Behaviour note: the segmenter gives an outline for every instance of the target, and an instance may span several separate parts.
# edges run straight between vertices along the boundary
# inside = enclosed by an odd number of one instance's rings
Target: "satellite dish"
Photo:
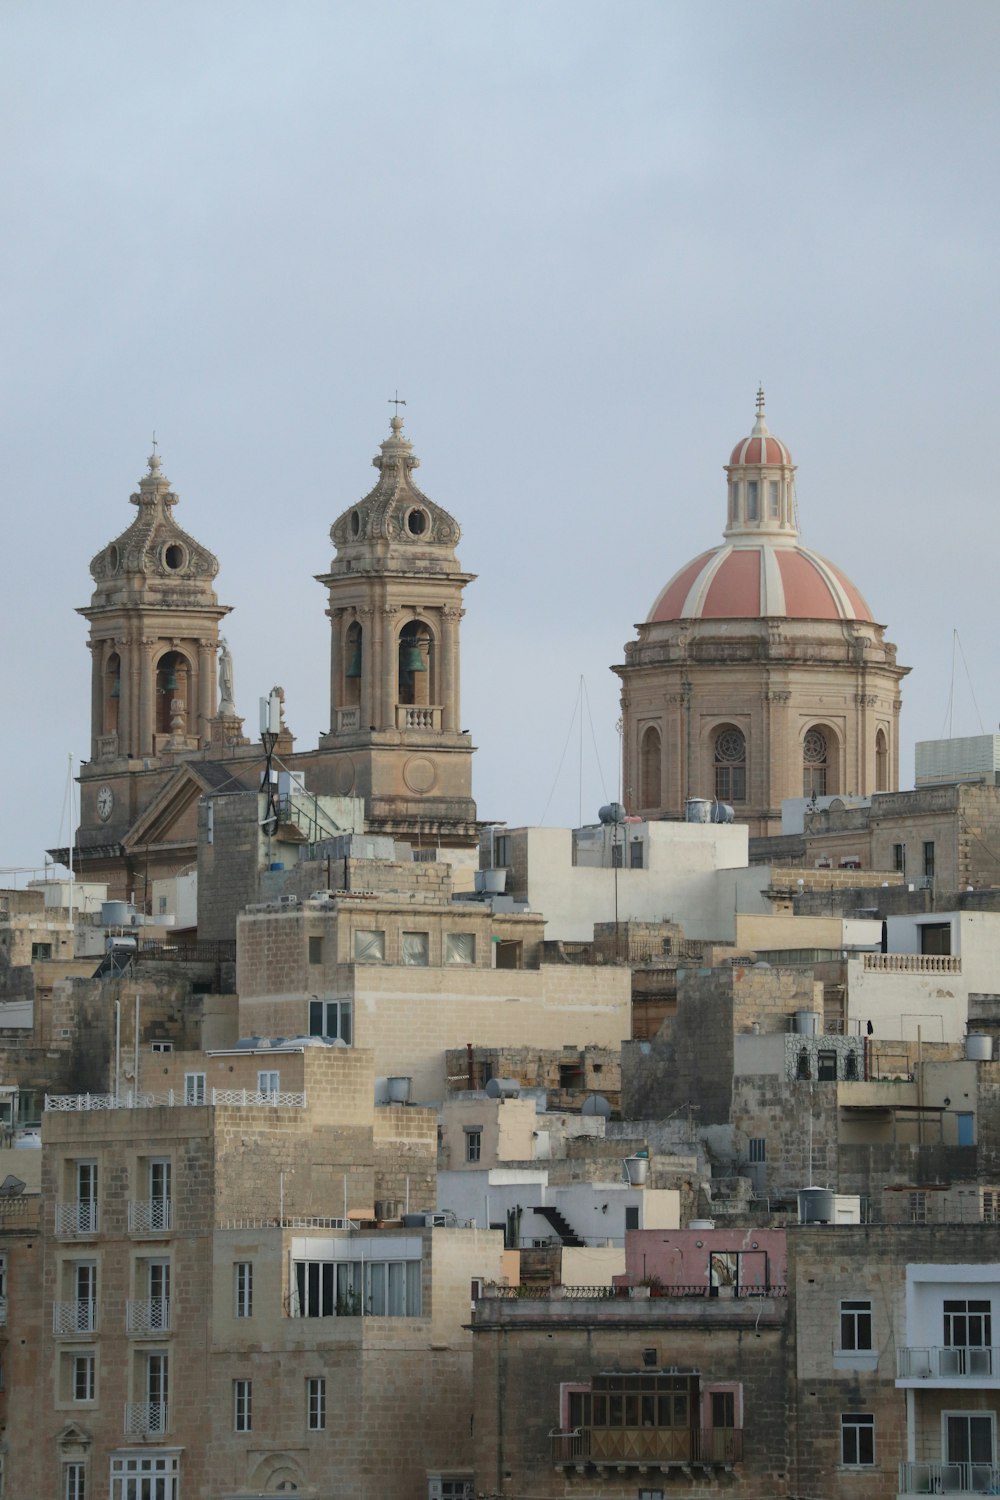
[[[25,1192],[26,1183],[12,1174],[8,1174],[0,1185],[0,1198],[16,1198]]]

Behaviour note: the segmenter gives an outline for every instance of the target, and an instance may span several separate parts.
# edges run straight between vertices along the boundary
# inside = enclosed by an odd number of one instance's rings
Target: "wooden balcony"
[[[551,1459],[556,1467],[670,1468],[709,1467],[727,1468],[743,1459],[743,1430],[739,1428],[670,1428],[646,1426],[633,1428],[623,1427],[586,1428],[550,1432]]]

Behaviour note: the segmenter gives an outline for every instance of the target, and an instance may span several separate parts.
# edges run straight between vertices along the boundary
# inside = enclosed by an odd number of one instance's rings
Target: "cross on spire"
[[[398,408],[402,405],[406,405],[405,399],[398,397],[398,388],[394,394],[394,398],[389,398],[387,405],[388,404],[393,404],[396,409],[395,414],[398,418],[399,412]]]
[[[764,390],[762,383],[759,383],[756,395],[756,413],[758,417],[764,416],[765,398]]]

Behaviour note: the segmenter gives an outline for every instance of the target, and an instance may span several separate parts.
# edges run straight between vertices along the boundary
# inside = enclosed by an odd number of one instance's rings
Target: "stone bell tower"
[[[446,846],[463,847],[476,841],[475,804],[471,795],[472,738],[461,728],[459,640],[463,589],[475,576],[462,572],[455,551],[461,532],[454,518],[419,491],[412,477],[419,462],[402,432],[402,417],[391,418],[391,432],[373,461],[380,477],[371,492],[336,519],[329,533],[337,551],[329,572],[317,579],[328,588],[332,634],[329,732],[320,738],[332,791],[364,797],[370,827],[399,837],[432,839]]]
[[[95,556],[90,565],[95,586],[90,605],[78,611],[89,621],[92,666],[91,760],[81,771],[81,839],[86,840],[86,829],[112,837],[119,824],[135,813],[127,782],[134,772],[154,770],[181,755],[201,750],[212,741],[212,723],[217,719],[217,661],[219,620],[230,611],[218,603],[212,582],[218,571],[218,560],[178,526],[172,514],[178,499],[162,471],[160,455],[153,451],[138,491],[129,498],[138,511],[130,526]]]

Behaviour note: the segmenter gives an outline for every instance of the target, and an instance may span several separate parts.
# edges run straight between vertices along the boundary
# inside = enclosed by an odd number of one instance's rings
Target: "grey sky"
[[[183,525],[219,555],[239,707],[254,730],[257,695],[281,681],[301,748],[328,725],[328,623],[316,574],[330,562],[329,522],[369,488],[397,386],[421,466],[417,481],[462,524],[461,562],[474,573],[463,630],[463,720],[478,746],[474,787],[481,815],[537,823],[549,797],[583,675],[605,774],[602,786],[586,726],[582,802],[586,819],[617,788],[617,681],[608,671],[670,573],[721,535],[724,460],[752,422],[755,384],[765,382],[769,422],[796,459],[803,538],[854,577],[914,672],[904,684],[902,782],[911,784],[913,743],[945,728],[954,628],[958,628],[986,729],[997,727],[995,411],[998,391],[998,6],[990,3],[410,3],[70,4],[7,0],[0,21],[2,394],[8,817],[0,864],[35,864],[58,836],[68,754],[88,755],[89,659],[77,607],[89,601],[89,558],[126,525],[155,426]],[[576,731],[546,821],[577,821]],[[954,733],[979,731],[965,675],[956,687]]]

